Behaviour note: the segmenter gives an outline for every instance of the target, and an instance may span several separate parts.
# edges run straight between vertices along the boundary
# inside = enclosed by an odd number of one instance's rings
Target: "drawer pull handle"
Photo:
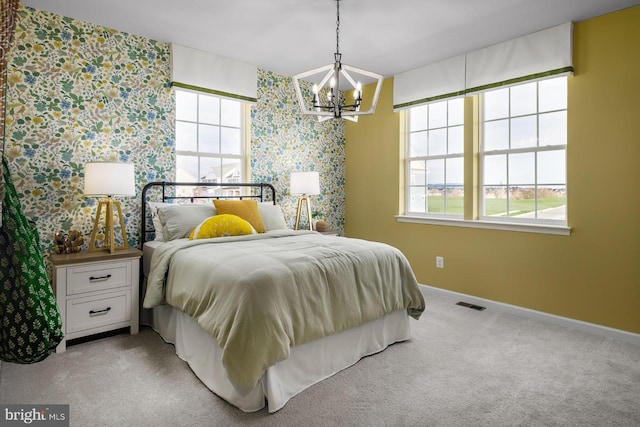
[[[109,274],[105,276],[95,277],[92,276],[89,278],[90,282],[104,281],[109,279],[110,277],[111,279],[111,274]]]
[[[100,315],[105,314],[112,309],[110,308],[112,307],[107,307],[106,309],[98,310],[90,310],[89,312],[90,316]]]

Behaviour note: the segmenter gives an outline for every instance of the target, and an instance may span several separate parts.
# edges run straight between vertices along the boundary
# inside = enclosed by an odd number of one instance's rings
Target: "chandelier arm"
[[[333,74],[333,69],[331,69],[326,75],[323,79],[318,86],[320,88],[324,87],[324,86],[329,80]]]
[[[304,80],[304,78],[315,75],[328,70],[330,74],[331,72],[332,74],[333,70],[334,64],[328,64],[321,67],[320,67],[304,72],[294,75],[293,78],[296,79]]]
[[[359,68],[351,66],[346,64],[342,64],[342,69],[366,76],[375,79],[380,79],[384,77],[380,74],[369,71]]]
[[[372,102],[371,106],[368,110],[362,111],[345,112],[343,115],[355,116],[364,115],[370,115],[374,113],[376,108],[379,97],[383,83],[383,76],[380,76],[377,80],[377,82],[373,97],[372,98]]]
[[[341,69],[341,73],[354,88],[357,86],[357,82],[353,79],[347,71],[345,68]]]

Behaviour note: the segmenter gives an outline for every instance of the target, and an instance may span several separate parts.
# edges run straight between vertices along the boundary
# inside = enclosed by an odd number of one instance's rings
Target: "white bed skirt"
[[[168,305],[152,308],[153,312],[148,321],[153,329],[161,335],[164,340],[175,345],[176,353],[179,357],[187,362],[193,371],[207,387],[219,396],[245,412],[256,412],[268,404],[268,412],[274,412],[280,409],[293,397],[307,388],[354,364],[363,357],[382,351],[389,345],[410,338],[410,319],[405,310],[397,311],[360,327],[347,330],[291,349],[289,358],[268,368],[258,384],[248,395],[240,396],[227,378],[222,362],[221,350],[216,341],[197,324],[192,318]]]

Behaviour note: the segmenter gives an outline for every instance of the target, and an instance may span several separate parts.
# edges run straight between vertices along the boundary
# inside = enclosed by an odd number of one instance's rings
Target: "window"
[[[481,199],[481,218],[486,219],[507,219],[531,222],[566,222],[566,152],[567,130],[567,77],[552,79],[529,83],[484,93],[481,97],[482,136],[480,141]]]
[[[176,181],[181,182],[216,182],[235,183],[243,181],[245,176],[244,165],[245,148],[244,136],[245,128],[243,103],[200,92],[176,89]],[[238,188],[221,191],[235,193]]]
[[[409,117],[407,153],[408,165],[407,171],[408,175],[407,213],[426,213],[435,215],[462,216],[464,211],[464,99],[455,99],[421,106],[410,109]]]
[[[467,223],[508,223],[555,227],[566,226],[566,215],[567,77],[563,76],[488,91],[475,96],[474,102],[465,103],[463,99],[454,99],[413,107],[407,111],[406,156],[406,181],[405,216],[414,218],[463,220]],[[474,152],[465,152],[465,126],[474,128],[466,134],[469,139],[474,134],[474,144],[466,144]],[[479,120],[464,124],[465,104]],[[474,178],[464,185],[465,172]],[[473,201],[473,208],[465,209],[465,198],[468,204]]]

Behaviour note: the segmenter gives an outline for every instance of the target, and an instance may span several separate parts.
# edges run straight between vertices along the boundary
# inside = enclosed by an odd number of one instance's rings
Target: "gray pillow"
[[[178,204],[174,205],[164,206],[158,208],[158,216],[162,224],[162,233],[165,241],[188,237],[192,230],[203,221],[207,218],[217,214],[215,207],[211,204],[187,204],[181,205]]]

